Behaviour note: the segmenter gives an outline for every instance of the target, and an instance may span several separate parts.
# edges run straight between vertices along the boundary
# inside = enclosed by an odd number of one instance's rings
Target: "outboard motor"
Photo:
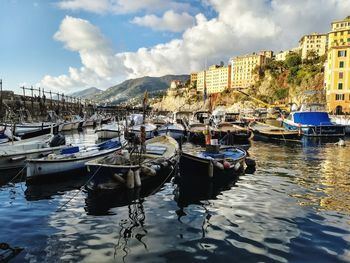
[[[61,146],[66,144],[66,140],[64,135],[59,134],[55,134],[50,143],[50,147],[56,147]]]

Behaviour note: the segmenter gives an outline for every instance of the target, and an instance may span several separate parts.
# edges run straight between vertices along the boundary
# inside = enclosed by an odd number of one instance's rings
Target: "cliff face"
[[[260,75],[260,80],[252,86],[243,91],[250,96],[246,96],[234,90],[226,90],[219,94],[213,94],[204,103],[203,95],[197,95],[193,89],[187,88],[185,92],[179,92],[175,94],[168,93],[161,101],[153,105],[154,108],[173,111],[178,110],[196,110],[213,109],[220,105],[231,111],[238,111],[247,108],[264,107],[253,100],[252,97],[270,104],[291,104],[295,103],[299,106],[303,103],[326,103],[324,88],[324,78],[323,67],[324,59],[318,58],[312,60],[304,61],[296,54],[292,55],[284,62],[272,61],[257,73]]]

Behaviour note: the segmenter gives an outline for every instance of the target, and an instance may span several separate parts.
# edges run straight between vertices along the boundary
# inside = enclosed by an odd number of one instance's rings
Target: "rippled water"
[[[172,182],[167,183],[153,195],[141,194],[144,198],[137,199],[131,194],[123,196],[117,193],[107,196],[93,196],[77,189],[87,180],[83,177],[77,177],[70,181],[63,183],[30,186],[20,183],[0,187],[0,213],[1,219],[0,240],[26,249],[12,261],[17,262],[132,262],[140,261],[145,262],[224,262],[350,262],[350,165],[349,161],[350,139],[347,147],[338,147],[331,143],[308,142],[303,144],[292,144],[288,145],[259,142],[253,142],[248,152],[257,162],[257,169],[255,173],[241,176],[238,181],[219,186],[207,185],[180,189]],[[74,134],[75,140],[93,141],[96,137],[91,130],[86,134]],[[127,206],[127,200],[134,200]],[[71,200],[65,207],[61,206]]]

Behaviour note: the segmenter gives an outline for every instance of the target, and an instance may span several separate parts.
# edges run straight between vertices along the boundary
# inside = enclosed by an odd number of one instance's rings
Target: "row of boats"
[[[122,120],[113,120],[109,123],[100,125],[95,131],[99,139],[107,140],[97,144],[67,145],[64,136],[52,133],[29,138],[23,137],[14,139],[8,137],[9,142],[0,143],[0,171],[26,169],[27,181],[32,181],[40,177],[49,178],[49,175],[65,174],[72,171],[82,171],[88,169],[95,180],[91,180],[91,187],[96,189],[115,188],[119,185],[130,187],[140,186],[142,179],[173,171],[179,162],[181,173],[199,174],[207,174],[209,178],[222,174],[233,173],[243,170],[247,153],[240,148],[234,147],[233,144],[245,143],[252,137],[277,140],[298,140],[303,136],[344,136],[346,127],[333,123],[326,112],[308,111],[292,112],[288,118],[281,119],[283,126],[278,127],[257,121],[252,116],[249,123],[240,119],[236,115],[219,112],[210,113],[202,111],[193,114],[188,112],[176,112],[172,116],[160,115],[146,118],[141,114],[132,114]],[[179,150],[181,145],[186,140],[203,146],[194,150]],[[6,132],[10,127],[4,124],[2,136],[6,138]]]

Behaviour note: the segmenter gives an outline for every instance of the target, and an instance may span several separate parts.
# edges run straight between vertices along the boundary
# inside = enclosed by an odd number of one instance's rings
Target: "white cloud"
[[[148,15],[141,17],[135,17],[131,22],[138,25],[142,26],[149,27],[156,31],[162,31],[181,32],[193,25],[194,20],[192,16],[185,12],[181,13],[176,13],[171,10],[165,12],[161,18],[155,15]]]
[[[189,73],[203,68],[206,60],[208,65],[219,62],[220,60],[227,61],[231,56],[245,54],[264,49],[269,49],[277,51],[296,46],[300,37],[304,34],[314,32],[326,32],[330,30],[330,21],[337,19],[341,19],[348,15],[350,0],[265,0],[205,0],[218,15],[210,20],[203,14],[196,14],[194,25],[186,29],[180,38],[148,48],[143,47],[134,52],[124,52],[115,54],[98,29],[87,21],[68,17],[64,19],[55,37],[58,40],[63,42],[66,48],[79,52],[82,63],[82,69],[70,69],[69,74],[57,77],[46,76],[42,82],[61,87],[79,85],[115,84],[115,79],[145,76],[160,76],[166,74],[172,74]],[[139,8],[134,5],[131,9]]]
[[[65,47],[69,50],[79,52],[80,57],[83,65],[80,69],[69,67],[69,75],[63,75],[56,77],[46,75],[42,81],[42,86],[54,89],[62,89],[67,88],[98,86],[105,85],[113,79],[125,77],[126,70],[123,66],[123,64],[115,55],[109,44],[97,27],[85,20],[68,16],[63,19],[58,32],[54,35],[54,39],[63,42]]]
[[[61,9],[70,10],[82,10],[97,13],[106,13],[111,12],[117,14],[121,14],[134,13],[140,11],[158,11],[170,9],[183,10],[189,9],[190,5],[185,3],[182,3],[170,0],[62,0],[57,4]]]

